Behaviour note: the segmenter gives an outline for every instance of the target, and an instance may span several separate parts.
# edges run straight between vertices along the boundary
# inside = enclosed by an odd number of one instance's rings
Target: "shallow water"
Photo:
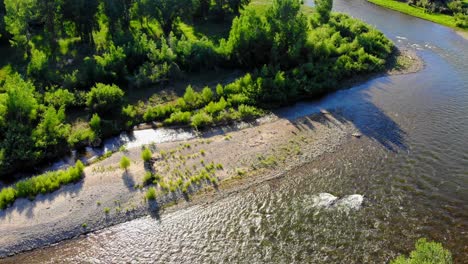
[[[364,136],[361,140],[351,139],[332,154],[326,155],[289,172],[287,177],[267,182],[208,205],[199,205],[163,215],[159,220],[148,217],[121,224],[90,235],[85,238],[68,241],[51,248],[35,251],[4,260],[8,262],[103,262],[146,262],[209,263],[229,262],[320,263],[385,263],[400,253],[410,251],[417,238],[424,237],[440,241],[452,251],[458,263],[468,263],[468,42],[448,28],[377,7],[362,0],[337,0],[334,9],[350,14],[376,26],[400,46],[416,48],[426,64],[425,69],[415,74],[379,78],[351,89],[340,91],[317,102],[307,102],[279,111],[280,116],[290,119],[316,112],[321,108],[330,109],[337,119],[354,124]],[[365,197],[363,207],[356,211],[325,210],[313,206],[313,196],[325,192],[341,197],[352,194],[361,194]]]

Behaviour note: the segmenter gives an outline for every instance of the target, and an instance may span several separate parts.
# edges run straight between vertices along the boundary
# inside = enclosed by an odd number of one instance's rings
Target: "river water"
[[[291,171],[284,177],[234,194],[208,205],[198,205],[162,215],[158,220],[149,217],[135,220],[91,234],[86,237],[61,243],[56,246],[19,255],[3,261],[15,263],[56,262],[76,263],[81,262],[111,263],[133,262],[192,263],[246,262],[251,263],[385,263],[399,254],[411,250],[415,241],[421,237],[439,241],[452,251],[457,263],[468,263],[468,42],[448,28],[429,22],[377,7],[362,0],[336,0],[335,11],[345,12],[376,26],[400,46],[415,48],[427,65],[421,72],[402,76],[382,77],[348,90],[340,91],[317,102],[301,103],[279,112],[280,117],[292,118],[316,112],[320,108],[331,109],[340,120],[353,123],[365,137],[345,143],[332,154],[323,156]],[[340,197],[355,193],[364,195],[365,199],[362,209],[355,211],[321,210],[311,206],[312,195],[327,192]]]

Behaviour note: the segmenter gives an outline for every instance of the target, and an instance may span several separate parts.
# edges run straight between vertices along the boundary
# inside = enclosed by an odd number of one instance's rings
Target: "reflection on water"
[[[84,238],[62,243],[55,247],[21,255],[4,261],[9,262],[112,262],[137,262],[218,263],[222,262],[325,263],[385,263],[401,252],[407,252],[420,237],[438,240],[451,249],[459,263],[468,262],[468,195],[468,47],[467,42],[447,28],[378,7],[361,0],[335,1],[335,9],[346,12],[375,25],[400,45],[417,47],[427,67],[417,74],[379,78],[363,85],[333,94],[317,102],[303,103],[278,112],[281,117],[293,118],[315,112],[322,108],[330,109],[337,120],[353,123],[365,137],[347,142],[331,155],[324,156],[287,173],[287,177],[268,182],[227,197],[212,204],[195,206],[169,214],[163,214],[160,219],[142,218],[97,232]],[[311,197],[324,192],[340,197],[355,193],[365,195],[363,207],[358,211],[322,210],[314,206]]]

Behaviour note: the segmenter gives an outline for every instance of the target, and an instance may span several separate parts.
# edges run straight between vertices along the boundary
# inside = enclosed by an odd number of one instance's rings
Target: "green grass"
[[[43,194],[50,193],[58,189],[62,186],[71,183],[79,181],[84,176],[84,166],[79,160],[75,166],[65,170],[49,172],[20,181],[11,187],[3,188],[0,192],[0,209],[4,209],[13,204],[16,199],[21,198],[28,198],[32,200],[39,194]]]
[[[410,15],[427,20],[443,25],[454,28],[459,29],[463,29],[456,26],[455,19],[453,16],[443,14],[435,13],[426,13],[423,8],[411,6],[404,2],[400,2],[392,0],[368,0],[368,1],[377,5],[397,11],[403,13]]]

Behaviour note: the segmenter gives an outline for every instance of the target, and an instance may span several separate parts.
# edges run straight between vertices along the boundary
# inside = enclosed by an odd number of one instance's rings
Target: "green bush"
[[[148,148],[144,148],[144,149],[141,154],[142,158],[144,162],[148,162],[150,161],[152,157],[152,153],[150,149]]]
[[[154,187],[150,187],[147,191],[145,197],[146,195],[146,199],[149,200],[155,200],[156,198],[156,189]]]
[[[148,185],[152,183],[153,183],[154,179],[154,177],[153,173],[149,172],[146,172],[143,179],[143,183],[144,185]]]
[[[183,112],[180,111],[172,113],[170,117],[163,122],[167,125],[178,125],[187,124],[190,122],[191,118],[191,112]]]
[[[87,100],[86,104],[92,111],[98,113],[103,116],[104,115],[110,115],[115,113],[115,109],[121,109],[123,102],[124,93],[117,85],[109,85],[98,83],[91,90],[87,95]]]
[[[257,117],[261,115],[261,111],[259,111],[256,107],[245,105],[240,105],[238,108],[238,110],[241,116],[241,118],[245,119],[246,118],[252,118]]]
[[[434,242],[428,242],[425,238],[419,239],[416,243],[416,249],[410,253],[410,257],[400,256],[389,263],[393,264],[449,264],[453,263],[451,252],[443,248],[442,244]]]
[[[97,134],[99,135],[101,130],[101,119],[98,114],[93,114],[93,115],[89,123],[90,128]]]
[[[173,113],[174,112],[174,108],[173,106],[169,104],[164,104],[166,105],[158,105],[153,107],[149,107],[146,111],[143,117],[144,120],[148,122],[151,121],[158,120],[162,120]]]
[[[67,140],[70,147],[78,147],[87,145],[94,141],[96,139],[96,135],[95,133],[88,125],[84,126],[83,125],[81,126],[74,126],[70,133]]]
[[[191,126],[196,127],[194,128],[199,128],[213,124],[213,118],[209,115],[203,111],[199,111],[199,112],[193,115],[191,119]]]
[[[0,191],[0,209],[5,209],[10,205],[18,198],[27,198],[32,199],[39,194],[44,194],[52,192],[58,189],[63,185],[79,181],[84,175],[84,166],[81,161],[77,161],[75,166],[65,170],[49,172],[20,181],[13,186],[5,188]]]
[[[129,158],[125,156],[122,156],[121,160],[120,161],[120,166],[122,170],[123,168],[126,172],[130,166],[131,162]]]
[[[75,104],[75,95],[67,90],[63,89],[58,89],[53,91],[49,91],[45,93],[44,98],[45,103],[46,103],[53,106],[57,108],[71,106]]]

